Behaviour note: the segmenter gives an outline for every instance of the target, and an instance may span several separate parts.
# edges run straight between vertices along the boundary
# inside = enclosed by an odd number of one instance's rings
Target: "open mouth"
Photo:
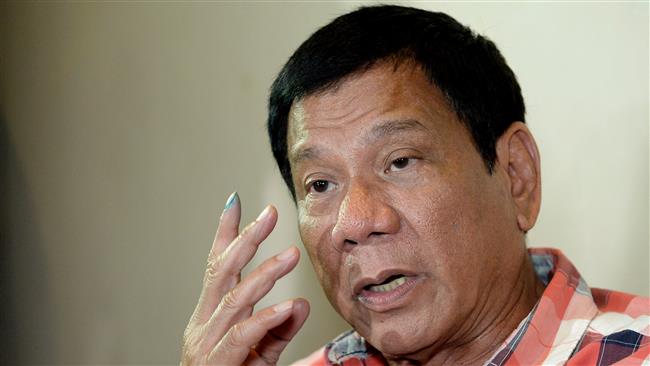
[[[404,306],[408,303],[410,297],[411,290],[415,288],[422,278],[421,276],[414,274],[402,273],[392,270],[383,273],[374,278],[367,278],[362,280],[357,284],[355,292],[358,300],[371,310],[378,312],[382,312]]]
[[[372,285],[372,284],[367,285],[362,288],[366,291],[381,292],[389,292],[397,288],[407,282],[407,276],[399,274],[395,275],[389,277],[381,283]]]

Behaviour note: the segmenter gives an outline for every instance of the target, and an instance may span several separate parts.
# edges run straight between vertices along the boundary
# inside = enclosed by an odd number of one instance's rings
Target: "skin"
[[[383,62],[361,74],[350,77],[337,86],[294,103],[290,114],[288,137],[289,156],[296,192],[300,234],[321,284],[333,307],[393,365],[483,364],[535,305],[544,289],[535,276],[525,249],[525,233],[534,225],[540,206],[539,154],[534,139],[524,124],[516,121],[498,140],[495,172],[489,174],[468,133],[435,86],[430,84],[418,66],[405,62],[399,65]],[[304,299],[293,299],[253,313],[253,306],[270,291],[276,281],[295,268],[300,256],[295,246],[267,260],[242,279],[241,272],[277,223],[277,212],[271,205],[240,233],[241,204],[236,198],[223,212],[208,259],[201,296],[184,333],[181,365],[273,365],[308,317],[309,305]],[[406,271],[416,280],[414,288],[386,310],[377,310],[360,299],[353,290],[362,277],[375,277],[383,269]]]
[[[252,313],[254,305],[271,290],[276,281],[292,270],[299,260],[299,251],[293,246],[278,255],[268,259],[255,269],[245,278],[241,279],[241,271],[253,257],[262,241],[270,234],[277,221],[277,212],[273,206],[267,206],[257,219],[239,233],[241,210],[240,200],[236,196],[232,205],[228,205],[221,216],[219,226],[208,259],[200,298],[184,333],[181,360],[181,365],[276,365],[281,353],[303,324],[309,314],[309,304],[303,299],[293,299]]]
[[[525,233],[534,225],[540,205],[539,155],[533,137],[523,123],[515,122],[498,141],[495,173],[489,173],[468,132],[435,86],[431,85],[420,68],[411,63],[396,64],[385,62],[346,80],[335,88],[307,97],[293,105],[288,132],[289,157],[296,191],[300,233],[314,268],[328,298],[337,311],[392,364],[479,364],[486,360],[529,312],[537,301],[543,289],[534,273],[525,249]],[[378,311],[368,306],[354,293],[354,287],[362,277],[376,277],[381,270],[392,268],[411,272],[418,282],[402,304],[387,311]]]

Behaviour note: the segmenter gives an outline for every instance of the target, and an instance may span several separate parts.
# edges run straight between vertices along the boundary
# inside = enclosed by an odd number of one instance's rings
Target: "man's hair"
[[[385,5],[364,7],[350,13],[340,16],[314,33],[297,49],[284,66],[271,87],[267,126],[273,153],[283,178],[295,201],[295,192],[290,164],[288,160],[287,131],[289,113],[293,102],[315,93],[325,91],[336,86],[349,77],[364,72],[380,61],[388,60],[396,62],[413,61],[422,68],[432,84],[439,88],[458,117],[471,134],[475,146],[491,175],[496,159],[496,141],[514,121],[524,122],[525,107],[521,91],[515,76],[493,42],[486,38],[473,32],[446,14],[401,6]]]

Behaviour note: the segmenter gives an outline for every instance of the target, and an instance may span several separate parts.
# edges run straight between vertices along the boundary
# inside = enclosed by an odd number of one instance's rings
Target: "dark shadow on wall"
[[[9,136],[7,120],[0,109],[0,315],[0,365],[15,365],[39,363],[52,363],[54,356],[53,332],[50,313],[51,303],[48,291],[46,264],[42,248],[43,244],[35,218],[35,212],[29,189],[14,146]]]

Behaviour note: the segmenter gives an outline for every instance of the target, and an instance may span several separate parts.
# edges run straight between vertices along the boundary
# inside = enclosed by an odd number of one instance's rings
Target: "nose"
[[[398,213],[392,205],[388,197],[381,188],[369,185],[359,181],[354,181],[350,185],[339,207],[337,220],[332,232],[332,237],[335,247],[342,251],[351,249],[354,245],[371,243],[381,237],[396,233],[400,226],[400,218]]]

